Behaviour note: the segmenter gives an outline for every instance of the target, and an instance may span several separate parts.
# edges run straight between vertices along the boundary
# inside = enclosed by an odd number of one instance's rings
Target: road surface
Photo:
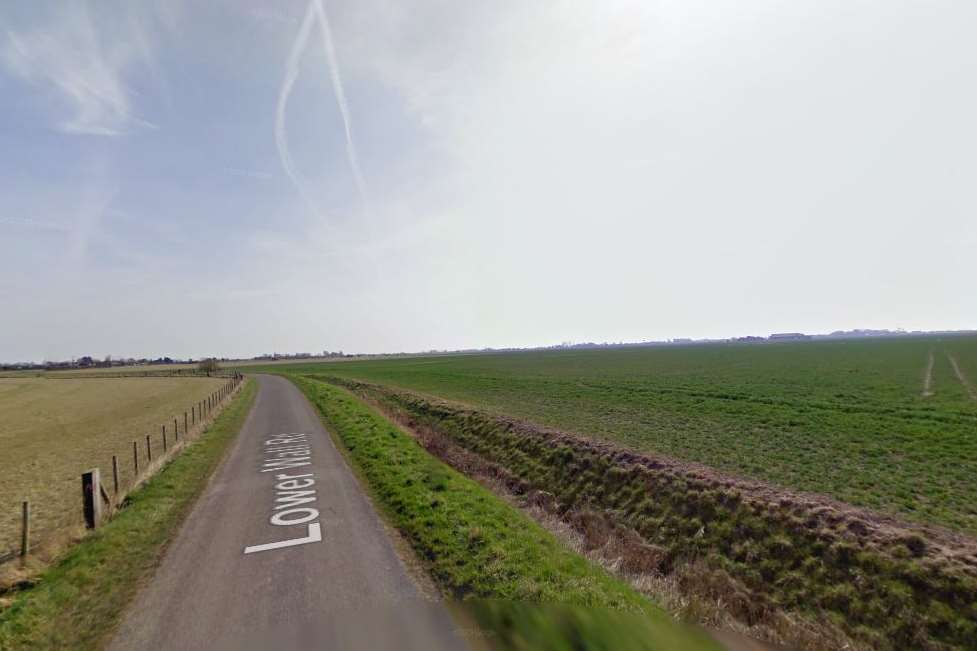
[[[108,648],[113,649],[414,649],[428,651],[467,648],[461,632],[442,605],[424,599],[398,557],[375,511],[306,398],[284,377],[258,375],[259,388],[254,407],[228,455],[169,548],[152,582],[136,597]]]

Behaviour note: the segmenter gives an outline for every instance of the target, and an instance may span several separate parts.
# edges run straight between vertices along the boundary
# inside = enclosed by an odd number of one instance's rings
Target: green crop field
[[[864,340],[569,350],[422,357],[298,365],[276,371],[350,378],[408,389],[592,437],[611,440],[638,450],[699,462],[740,475],[767,480],[786,487],[827,494],[842,500],[977,534],[977,356],[977,337],[954,336]]]
[[[20,537],[20,504],[25,498],[32,501],[33,536],[42,541],[49,533],[81,520],[80,473],[92,467],[100,467],[104,477],[111,483],[111,456],[119,454],[123,483],[132,475],[131,442],[139,439],[141,454],[145,454],[144,435],[152,434],[158,455],[161,451],[160,425],[168,423],[171,434],[173,418],[179,415],[182,432],[182,412],[217,388],[224,379],[155,377],[144,378],[48,379],[25,376],[0,378],[0,548],[0,554],[14,549]]]

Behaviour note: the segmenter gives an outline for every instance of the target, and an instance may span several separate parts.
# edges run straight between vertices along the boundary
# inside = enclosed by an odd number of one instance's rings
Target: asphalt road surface
[[[462,632],[442,605],[425,599],[406,571],[373,508],[308,401],[288,380],[274,376],[258,376],[259,390],[255,405],[232,449],[170,546],[152,582],[137,597],[108,648],[113,649],[414,649],[427,651],[468,648]]]

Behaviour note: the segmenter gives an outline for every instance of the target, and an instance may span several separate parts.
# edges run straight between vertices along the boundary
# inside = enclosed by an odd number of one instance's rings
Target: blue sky
[[[0,323],[0,360],[42,360],[84,355],[249,355],[275,351],[389,351],[752,334],[859,327],[964,328],[977,326],[977,301],[969,300],[977,271],[974,172],[977,52],[968,29],[977,16],[973,3],[951,2],[586,1],[462,3],[372,1],[223,2],[10,3],[0,11],[0,297],[7,309]]]

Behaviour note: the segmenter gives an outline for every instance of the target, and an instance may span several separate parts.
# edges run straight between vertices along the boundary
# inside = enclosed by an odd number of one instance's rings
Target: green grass
[[[51,648],[94,649],[104,642],[142,582],[152,575],[165,546],[175,533],[195,499],[202,490],[247,416],[255,394],[254,381],[248,381],[242,391],[199,439],[195,441],[141,488],[130,495],[126,506],[107,524],[70,549],[58,562],[41,575],[36,585],[17,594],[12,604],[0,613],[0,650]]]
[[[883,649],[924,648],[973,648],[977,638],[977,579],[961,562],[950,562],[921,536],[882,528],[879,535],[852,538],[852,533],[868,526],[857,515],[840,517],[834,509],[822,509],[786,493],[753,500],[733,484],[717,481],[705,474],[657,465],[636,464],[612,447],[594,444],[584,438],[548,436],[546,432],[479,411],[428,400],[413,393],[349,380],[332,379],[396,420],[455,444],[508,472],[508,485],[519,494],[540,490],[553,496],[562,513],[596,512],[634,532],[648,545],[639,562],[664,574],[678,577],[686,592],[726,602],[729,613],[750,624],[768,622],[784,611],[835,624],[873,648]]]
[[[291,377],[317,407],[364,478],[391,522],[408,540],[434,579],[449,594],[461,600],[474,600],[470,611],[479,623],[497,636],[488,640],[504,648],[674,649],[712,647],[706,639],[678,628],[665,613],[624,584],[561,545],[551,534],[484,488],[434,458],[407,435],[343,389],[317,381]],[[526,604],[563,604],[558,617]],[[583,646],[571,645],[573,637],[586,642]],[[619,631],[614,622],[632,622]]]
[[[551,351],[405,358],[290,365],[281,372],[348,378],[409,389],[594,438],[610,440],[643,452],[660,453],[792,488],[827,494],[848,502],[974,533],[977,528],[977,405],[955,375],[946,355],[952,353],[973,384],[977,382],[977,338],[957,336],[767,344]],[[934,354],[933,396],[922,397],[923,377],[930,351]]]

